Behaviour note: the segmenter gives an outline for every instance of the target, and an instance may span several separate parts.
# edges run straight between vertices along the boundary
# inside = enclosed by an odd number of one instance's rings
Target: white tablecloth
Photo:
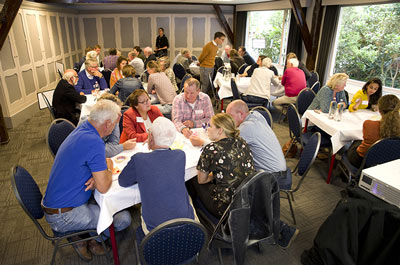
[[[190,71],[194,74],[196,75],[200,75],[200,66],[197,65],[197,63],[191,63],[189,67]]]
[[[341,121],[336,121],[332,119],[328,119],[328,114],[322,113],[317,113],[312,110],[307,110],[304,114],[302,118],[303,122],[302,121],[303,127],[307,118],[309,121],[309,125],[314,124],[327,133],[331,135],[332,149],[334,154],[340,150],[345,144],[350,142],[354,140],[363,140],[363,122],[366,120],[380,120],[380,114],[377,112],[373,112],[369,110],[359,110],[354,112],[350,112],[347,110],[343,113]]]
[[[81,104],[81,117],[83,116],[87,116],[89,115],[91,110],[96,103],[97,101],[96,97],[91,94],[87,94],[85,95],[87,99],[85,103]]]
[[[113,215],[118,212],[141,202],[140,193],[137,184],[127,188],[119,186],[118,179],[119,174],[114,174],[112,184],[109,190],[104,195],[95,190],[94,196],[100,208],[100,214],[96,232],[101,233],[111,225],[113,221]],[[183,150],[186,155],[186,160],[185,181],[188,180],[197,175],[196,165],[197,165],[201,152],[201,148],[192,146],[189,140],[185,138],[182,134],[178,133],[175,141],[171,148],[178,148]],[[114,167],[117,167],[121,172],[129,161],[131,156],[138,152],[149,152],[147,145],[148,144],[138,143],[134,150],[126,150],[112,158],[114,163]],[[127,157],[124,161],[117,163],[115,158],[123,155]],[[203,129],[196,129],[194,130],[200,137],[204,137]]]
[[[233,96],[231,88],[231,80],[225,81],[225,80],[222,74],[218,72],[213,82],[215,87],[219,87],[218,94],[219,98],[221,99],[231,97]],[[250,85],[250,77],[242,77],[239,79],[239,83],[236,79],[236,83],[238,88],[239,93],[244,93]]]

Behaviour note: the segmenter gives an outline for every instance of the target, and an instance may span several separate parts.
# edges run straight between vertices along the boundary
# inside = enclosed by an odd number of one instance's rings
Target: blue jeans
[[[45,213],[45,217],[47,221],[53,230],[60,233],[73,232],[92,229],[96,230],[100,211],[100,207],[96,204],[92,204],[86,203],[82,205],[74,208],[70,211],[64,213],[58,214],[52,214],[50,215]],[[120,231],[128,227],[131,223],[131,217],[128,211],[124,210],[115,214],[113,217],[113,221],[114,227],[116,231]],[[103,233],[106,237],[110,236],[108,228]]]

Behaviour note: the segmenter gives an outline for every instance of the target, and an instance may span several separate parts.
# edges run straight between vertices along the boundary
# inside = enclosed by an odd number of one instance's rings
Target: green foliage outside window
[[[385,86],[397,88],[400,88],[400,3],[395,4],[349,7],[343,7],[341,11],[341,27],[340,27],[336,58],[334,69],[335,73],[343,72],[348,74],[351,79],[366,81],[371,78],[376,77],[380,78]]]

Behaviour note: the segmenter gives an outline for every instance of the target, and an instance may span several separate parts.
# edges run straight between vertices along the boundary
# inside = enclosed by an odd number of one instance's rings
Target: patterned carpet
[[[53,248],[52,244],[43,238],[39,232],[17,203],[10,185],[10,170],[12,166],[17,164],[26,168],[33,176],[44,194],[53,159],[47,147],[45,137],[51,119],[48,110],[42,110],[34,114],[32,118],[19,126],[9,131],[10,141],[7,145],[0,145],[0,158],[2,162],[0,166],[0,221],[0,265],[17,265],[50,264]],[[317,159],[299,191],[295,196],[294,208],[300,233],[289,249],[283,251],[279,246],[262,244],[261,253],[254,248],[247,249],[246,264],[300,264],[300,257],[303,251],[310,248],[319,227],[326,218],[332,211],[340,198],[339,192],[343,188],[335,185],[326,185],[324,178],[327,174],[328,161]],[[126,231],[117,234],[117,238],[121,264],[135,264],[135,255],[133,237],[134,230],[139,224],[139,212],[137,207],[132,207],[130,211],[133,218],[132,226]],[[56,264],[88,264],[79,259],[72,247],[67,247],[58,251]],[[201,264],[213,265],[218,263],[216,250],[202,252],[199,260]],[[287,124],[274,123],[274,130],[282,144],[288,140],[289,136]],[[292,221],[287,200],[281,200],[281,219],[290,225]],[[224,264],[233,264],[232,252],[228,250],[223,250]],[[111,264],[105,257],[95,257],[91,264]],[[293,169],[298,158],[288,160],[288,165]],[[47,227],[44,219],[40,221]],[[277,113],[273,113],[274,118],[278,117]]]

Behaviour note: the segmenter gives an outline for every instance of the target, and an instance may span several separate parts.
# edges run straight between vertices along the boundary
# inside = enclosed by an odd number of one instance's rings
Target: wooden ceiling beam
[[[290,3],[292,8],[293,14],[300,29],[302,39],[306,50],[309,56],[312,54],[312,37],[309,30],[307,25],[305,16],[302,10],[300,0],[290,0]]]
[[[316,66],[316,61],[317,53],[319,48],[320,30],[321,32],[322,19],[323,13],[322,0],[315,0],[314,5],[312,20],[311,34],[312,40],[312,51],[311,55],[307,56],[306,65],[306,67],[310,70],[314,70]]]
[[[6,0],[0,13],[0,51],[7,37],[12,25],[15,18],[21,5],[23,0]]]
[[[231,44],[232,43],[234,46],[234,35],[223,13],[219,5],[213,5],[214,8],[216,12],[217,16],[219,20],[219,21],[227,34],[227,36]]]

